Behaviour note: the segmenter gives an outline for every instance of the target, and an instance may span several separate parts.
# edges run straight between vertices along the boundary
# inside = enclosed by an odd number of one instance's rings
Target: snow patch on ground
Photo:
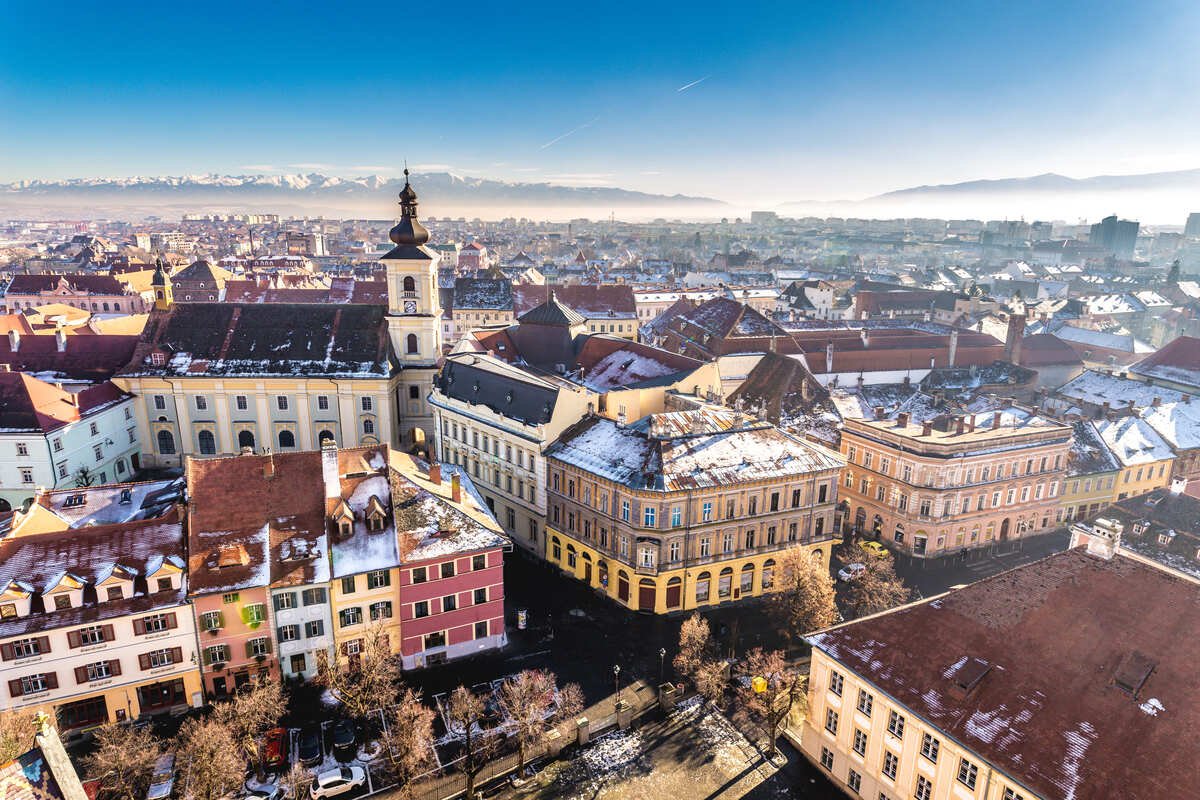
[[[1149,715],[1153,716],[1157,716],[1160,711],[1165,711],[1165,708],[1161,702],[1161,701],[1156,698],[1150,698],[1139,706],[1140,710]]]

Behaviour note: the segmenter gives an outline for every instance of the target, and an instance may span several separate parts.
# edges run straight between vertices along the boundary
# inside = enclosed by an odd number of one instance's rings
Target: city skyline
[[[1188,169],[1200,166],[1200,150],[1190,133],[1200,119],[1200,73],[1189,44],[1200,26],[1196,9],[1161,2],[1152,8],[1061,4],[1052,12],[1033,5],[1010,8],[1003,18],[981,4],[945,10],[929,3],[885,8],[749,7],[732,19],[716,5],[596,15],[592,11],[557,7],[422,9],[414,13],[422,34],[380,35],[394,6],[283,15],[252,8],[206,8],[203,16],[175,9],[148,19],[122,3],[51,20],[40,7],[16,5],[0,41],[8,55],[0,69],[0,100],[10,112],[0,122],[0,181],[127,175],[311,172],[398,175],[406,157],[415,171],[445,171],[485,178],[716,197],[741,206],[858,199],[904,187],[1055,172],[1075,177]]]

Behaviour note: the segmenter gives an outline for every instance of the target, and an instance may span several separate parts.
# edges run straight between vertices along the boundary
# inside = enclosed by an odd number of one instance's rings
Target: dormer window
[[[111,586],[106,589],[106,599],[109,601],[118,601],[124,599],[124,592],[123,587],[118,585],[119,586]]]
[[[68,496],[64,502],[64,507],[71,507],[82,506],[85,502],[85,496],[81,493],[77,493]]]
[[[369,501],[365,513],[367,529],[372,532],[378,532],[383,530],[386,524],[386,519],[387,515],[386,510],[378,497],[373,495]]]
[[[128,488],[121,489],[119,503],[122,504],[130,504],[132,501],[132,491]]]
[[[9,619],[17,618],[17,608],[15,603],[2,603],[0,606],[0,620]]]
[[[161,352],[155,352],[151,353],[150,359],[153,366],[159,367],[164,366],[166,362],[165,355]]]
[[[352,522],[343,519],[338,525],[339,531],[339,535],[343,538],[348,538],[352,533]]]
[[[66,610],[72,608],[71,596],[67,593],[60,593],[53,596],[54,610]]]

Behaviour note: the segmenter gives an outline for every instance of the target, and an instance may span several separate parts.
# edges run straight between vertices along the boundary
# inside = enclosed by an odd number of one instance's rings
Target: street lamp
[[[660,675],[659,682],[660,686],[663,683],[664,663],[666,652],[665,647],[659,649],[660,661]]]
[[[614,690],[615,698],[614,703],[618,703],[620,699],[619,676],[621,669],[619,665],[614,665],[613,669],[614,679]]]

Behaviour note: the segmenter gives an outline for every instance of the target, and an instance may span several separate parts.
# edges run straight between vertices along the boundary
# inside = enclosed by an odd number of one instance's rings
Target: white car
[[[856,562],[848,565],[837,573],[839,580],[846,582],[852,581],[860,577],[866,570],[865,564]]]
[[[366,772],[359,766],[343,766],[317,774],[310,787],[310,795],[313,800],[335,797],[366,784]]]

